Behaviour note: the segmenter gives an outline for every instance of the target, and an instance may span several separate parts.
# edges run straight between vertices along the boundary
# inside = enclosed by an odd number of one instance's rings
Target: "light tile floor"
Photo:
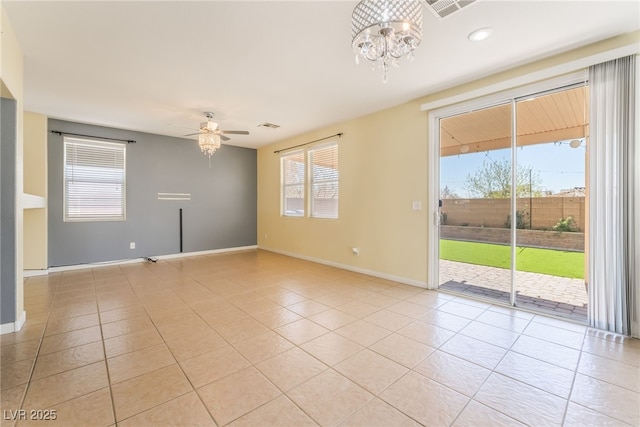
[[[241,252],[64,272],[25,280],[26,325],[19,333],[1,335],[1,382],[2,426],[154,426],[171,425],[194,426],[288,426],[339,425],[343,426],[492,425],[640,425],[640,342],[594,330],[576,324],[383,280],[262,251]],[[55,422],[30,419],[54,415]]]

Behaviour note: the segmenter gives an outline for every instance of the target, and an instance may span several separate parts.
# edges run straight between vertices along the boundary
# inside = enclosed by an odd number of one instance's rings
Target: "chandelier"
[[[422,34],[422,7],[419,0],[363,0],[357,4],[352,13],[352,47],[355,53],[356,63],[359,63],[360,57],[367,59],[384,71],[382,80],[385,84],[388,79],[388,69],[390,65],[396,67],[398,66],[398,59],[406,55],[408,60],[414,60],[414,50],[420,45]]]
[[[198,135],[198,140],[199,146],[202,152],[210,158],[215,151],[220,148],[220,135],[216,133],[205,132]]]

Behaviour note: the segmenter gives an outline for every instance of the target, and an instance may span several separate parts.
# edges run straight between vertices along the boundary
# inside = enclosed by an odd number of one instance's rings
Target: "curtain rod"
[[[308,142],[294,146],[274,151],[274,154],[277,154],[281,152],[307,145],[320,141],[327,139],[332,138],[336,136],[340,137],[344,134],[341,132],[336,134],[318,139],[313,141]]]
[[[113,138],[96,136],[81,134],[66,132],[52,130],[51,133],[54,133],[60,135],[66,135],[84,137],[94,138],[107,140],[125,142],[129,144],[130,143],[136,143],[136,140],[132,140]]]

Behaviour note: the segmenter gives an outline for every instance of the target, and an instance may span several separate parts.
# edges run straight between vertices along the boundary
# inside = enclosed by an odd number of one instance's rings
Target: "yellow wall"
[[[46,208],[39,208],[37,209],[28,209],[24,210],[24,258],[23,265],[25,270],[46,270],[48,266],[47,250],[47,215]]]
[[[419,280],[426,276],[426,232],[425,211],[412,211],[412,201],[419,200],[426,206],[427,125],[418,104],[408,104],[261,149],[258,152],[258,243],[262,247],[348,265],[362,269]],[[344,131],[344,136],[339,139],[340,184],[339,207],[339,219],[286,218],[280,217],[280,182],[279,155],[273,153],[274,149],[286,147],[326,136]],[[360,248],[360,256],[354,256],[351,251],[352,246]]]
[[[36,113],[24,112],[24,193],[42,197],[47,200],[47,117]],[[47,212],[46,208],[28,209],[24,210],[24,269],[29,270],[46,269],[48,265],[47,260]]]
[[[23,54],[13,29],[0,3],[0,79],[2,83],[2,96],[11,98],[16,100],[17,108],[17,135],[16,158],[16,192],[19,196],[23,190],[23,68]],[[16,284],[16,312],[19,320],[24,311],[23,274],[23,214],[21,197],[16,197],[16,273],[17,277]]]
[[[47,116],[29,112],[24,112],[24,192],[30,194],[46,197],[47,193]]]
[[[488,77],[373,114],[325,128],[258,149],[258,244],[261,248],[317,260],[418,285],[425,286],[427,281],[428,239],[428,222],[431,218],[428,212],[428,133],[427,112],[421,111],[422,104],[466,93],[515,78],[550,69],[559,65],[638,42],[640,33],[636,32],[602,42]],[[340,176],[339,219],[285,218],[280,215],[280,169],[279,156],[274,151],[334,134],[342,131],[345,135],[339,140]],[[422,211],[412,211],[412,201],[422,201]],[[351,247],[360,247],[360,256],[351,253]]]

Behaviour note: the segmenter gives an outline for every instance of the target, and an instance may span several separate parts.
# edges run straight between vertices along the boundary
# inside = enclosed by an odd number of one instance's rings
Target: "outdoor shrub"
[[[447,223],[447,214],[446,212],[442,212],[440,221],[441,225],[446,225]]]
[[[516,229],[525,229],[529,228],[529,214],[523,210],[516,210]],[[505,227],[511,229],[511,216],[507,214],[507,220],[505,223]]]
[[[580,230],[576,222],[572,216],[569,216],[565,219],[561,219],[551,228],[555,231],[562,232],[566,231],[567,232],[575,232]]]

